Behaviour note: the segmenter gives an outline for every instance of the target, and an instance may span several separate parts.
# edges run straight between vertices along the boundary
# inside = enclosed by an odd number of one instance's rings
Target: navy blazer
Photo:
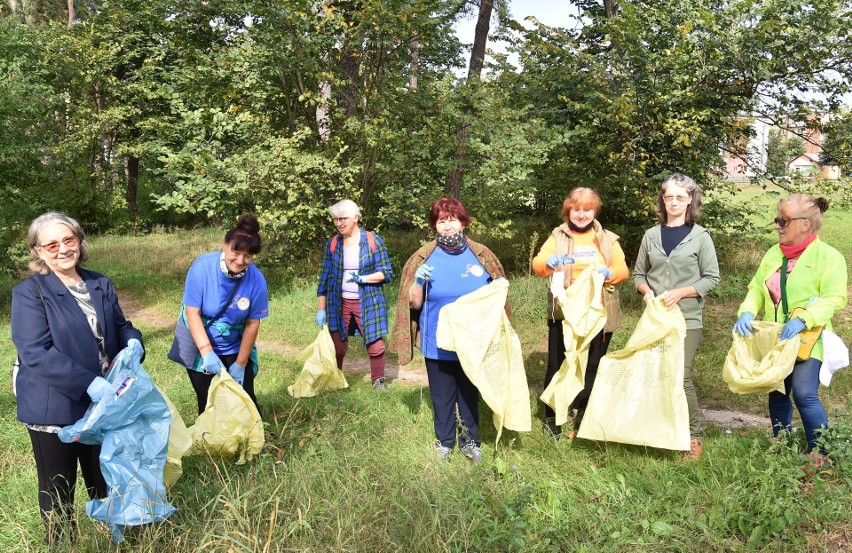
[[[80,307],[71,293],[53,272],[46,275],[37,274],[14,287],[12,294],[11,323],[13,340],[21,362],[16,382],[18,419],[24,423],[62,426],[75,423],[83,416],[91,401],[86,391],[95,378],[101,374],[97,341]],[[111,280],[100,274],[80,269],[95,308],[97,317],[104,335],[106,353],[111,361],[132,337],[142,341],[142,335],[123,315]],[[40,285],[43,302],[36,282]]]

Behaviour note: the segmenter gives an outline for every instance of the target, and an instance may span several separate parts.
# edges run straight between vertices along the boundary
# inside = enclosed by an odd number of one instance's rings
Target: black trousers
[[[425,359],[430,391],[434,413],[434,427],[436,436],[443,446],[451,448],[455,447],[457,430],[462,430],[459,440],[461,448],[470,442],[478,444],[478,415],[479,392],[465,374],[459,361],[427,359]],[[463,428],[457,429],[456,405],[458,408],[458,421]]]
[[[196,395],[199,415],[205,410],[208,396],[209,388],[214,375],[204,373],[188,369],[187,370],[189,378]],[[255,375],[250,365],[245,368],[244,382],[242,386],[260,412],[260,408],[254,390],[254,385]],[[218,356],[226,370],[235,362],[238,354]]]
[[[107,495],[107,485],[101,471],[99,462],[100,446],[84,444],[77,442],[67,444],[61,441],[57,434],[28,429],[33,449],[38,479],[40,513],[47,530],[46,543],[51,544],[56,543],[63,539],[63,535],[74,520],[74,495],[76,483],[78,462],[82,472],[89,499],[104,499]]]
[[[613,333],[601,330],[591,343],[588,352],[588,361],[584,383],[584,388],[573,401],[572,408],[582,411],[586,408],[597,373],[601,358],[606,354]],[[544,384],[545,389],[549,385],[553,377],[558,371],[565,358],[564,334],[562,321],[548,320],[548,361]],[[545,410],[545,417],[554,417],[555,413],[551,407],[546,405]]]

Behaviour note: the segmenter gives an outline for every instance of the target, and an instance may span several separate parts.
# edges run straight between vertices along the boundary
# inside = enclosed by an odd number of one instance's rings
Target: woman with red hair
[[[584,389],[577,395],[572,404],[573,428],[568,437],[573,438],[579,428],[596,376],[601,358],[606,354],[613,331],[618,327],[620,320],[620,309],[618,291],[613,286],[627,279],[629,274],[624,253],[619,244],[619,236],[603,228],[596,218],[600,210],[601,202],[599,195],[591,188],[576,188],[563,200],[562,215],[563,223],[554,229],[532,262],[532,269],[538,276],[549,277],[557,271],[565,272],[564,284],[567,289],[576,277],[591,264],[600,265],[599,271],[605,275],[605,288],[603,292],[603,301],[607,314],[606,325],[593,340],[588,351],[588,362],[585,375]],[[548,292],[548,360],[544,383],[546,389],[565,358],[565,352],[562,320],[564,316],[552,293]],[[555,412],[549,405],[545,410],[544,428],[558,438],[562,429],[555,424]]]
[[[406,262],[402,273],[397,313],[392,338],[401,365],[409,364],[413,355],[413,344],[417,343],[425,358],[433,407],[437,456],[445,461],[453,450],[458,433],[462,453],[473,463],[479,462],[482,456],[478,436],[478,409],[479,393],[463,371],[456,353],[438,348],[436,337],[438,314],[441,308],[495,280],[504,276],[503,267],[495,255],[486,247],[467,238],[463,232],[471,220],[464,205],[457,199],[441,198],[431,206],[429,221],[431,229],[436,232],[436,239],[417,250]]]

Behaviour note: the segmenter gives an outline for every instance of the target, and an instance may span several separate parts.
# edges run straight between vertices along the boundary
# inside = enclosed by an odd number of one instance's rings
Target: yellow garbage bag
[[[588,350],[591,342],[604,326],[607,320],[606,311],[602,301],[603,275],[597,271],[597,267],[588,266],[577,278],[566,291],[561,283],[551,287],[563,293],[554,296],[564,314],[563,333],[565,352],[565,359],[548,386],[539,398],[554,410],[556,424],[560,425],[565,424],[571,404],[585,386],[585,376],[588,360]],[[554,273],[561,276],[565,273]]]
[[[774,322],[760,321],[752,321],[754,331],[751,336],[745,337],[733,331],[733,341],[726,358],[722,374],[723,378],[731,391],[738,394],[763,393],[774,391],[784,392],[784,380],[793,370],[799,346],[799,340],[778,340],[783,324]]]
[[[690,450],[689,416],[685,393],[683,389],[685,321],[679,307],[666,308],[663,298],[659,296],[648,303],[624,349],[604,356],[600,364],[597,377],[577,437],[593,440],[610,441],[683,451]]]
[[[224,369],[212,379],[204,412],[198,416],[194,425],[190,429],[193,436],[193,450],[205,450],[209,453],[230,457],[238,456],[237,464],[243,464],[251,459],[261,451],[265,442],[262,420],[253,402],[243,389]]]
[[[499,279],[443,307],[439,313],[436,335],[438,348],[456,352],[464,372],[478,390],[484,402],[491,408],[498,442],[504,427],[511,430],[527,432],[531,430],[531,411],[529,394],[519,338],[513,329],[504,310],[509,284],[506,279]]]
[[[288,394],[295,398],[313,397],[323,390],[329,390],[347,388],[348,384],[342,371],[337,368],[335,348],[327,325],[323,325],[322,329],[313,343],[303,350],[299,357],[299,361],[304,365],[294,384],[287,387]]]
[[[157,388],[165,401],[172,417],[171,422],[166,463],[164,469],[164,483],[166,487],[170,487],[179,480],[183,473],[182,466],[182,458],[192,446],[193,442],[192,432],[187,428],[184,421],[174,405],[167,396],[161,389]]]

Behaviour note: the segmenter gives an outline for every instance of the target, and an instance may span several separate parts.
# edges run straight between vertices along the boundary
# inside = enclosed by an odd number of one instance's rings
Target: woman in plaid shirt
[[[327,240],[322,270],[317,291],[318,299],[317,325],[321,328],[327,323],[336,349],[337,366],[341,369],[348,347],[348,336],[357,332],[361,333],[370,361],[372,385],[375,390],[386,390],[385,377],[385,344],[383,339],[388,333],[387,306],[382,287],[393,278],[391,264],[383,239],[378,235],[359,226],[360,210],[354,202],[347,199],[330,206],[329,212],[339,233]]]

